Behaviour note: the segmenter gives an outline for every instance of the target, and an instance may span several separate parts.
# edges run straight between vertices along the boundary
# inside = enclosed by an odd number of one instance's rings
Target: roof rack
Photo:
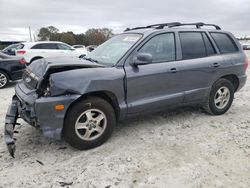
[[[182,26],[191,25],[195,25],[197,29],[199,29],[203,26],[210,26],[215,27],[216,30],[221,30],[221,29],[218,25],[212,24],[206,24],[202,22],[198,22],[196,23],[181,23],[174,25],[170,25],[169,28],[173,27]]]
[[[155,24],[146,26],[131,28],[132,29],[128,28],[124,31],[126,32],[127,31],[141,29],[153,28],[158,29],[162,29],[166,26],[168,26],[169,28],[169,26],[181,24],[182,23],[176,22],[169,22],[171,23],[167,23]]]
[[[162,29],[167,26],[169,28],[181,26],[191,25],[195,25],[197,29],[199,29],[203,26],[210,26],[215,27],[216,30],[221,30],[221,29],[218,25],[212,24],[206,24],[201,22],[193,23],[187,23],[173,22],[169,22],[171,23],[167,23],[155,24],[146,26],[131,28],[132,29],[128,28],[124,31],[126,32],[127,31],[141,29],[153,28],[156,29]]]

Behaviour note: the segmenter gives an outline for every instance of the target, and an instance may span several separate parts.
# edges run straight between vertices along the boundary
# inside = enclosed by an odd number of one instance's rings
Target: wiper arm
[[[99,61],[91,58],[83,57],[83,59],[84,59],[91,62],[98,63],[99,63]]]

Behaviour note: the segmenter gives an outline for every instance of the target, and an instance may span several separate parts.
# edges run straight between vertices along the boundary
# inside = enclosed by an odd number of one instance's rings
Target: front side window
[[[152,55],[152,62],[155,63],[171,61],[174,61],[175,59],[175,41],[174,34],[172,33],[164,33],[166,34],[162,34],[155,36],[152,38],[145,44],[143,46],[139,51],[141,53],[148,53]]]
[[[220,53],[224,54],[225,53],[230,53],[237,52],[238,50],[238,49],[232,38],[228,35],[224,33],[211,33],[211,35],[219,49]]]
[[[63,44],[58,43],[58,45],[57,43],[58,49],[63,50],[71,50],[72,48],[70,46]]]
[[[127,33],[128,34],[123,34],[117,35],[113,37],[99,46],[93,51],[89,53],[89,54],[84,57],[89,58],[99,61],[98,62],[98,63],[109,66],[112,66],[116,64],[120,59],[142,36],[141,34],[137,34]]]
[[[179,33],[182,50],[182,59],[188,59],[201,58],[206,56],[206,50],[203,39],[202,34],[203,33],[197,32],[181,32]]]

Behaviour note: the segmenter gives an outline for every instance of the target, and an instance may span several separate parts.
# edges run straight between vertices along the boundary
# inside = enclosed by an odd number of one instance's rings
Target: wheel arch
[[[118,101],[114,93],[113,93],[109,91],[94,91],[96,92],[91,92],[84,94],[71,103],[67,110],[65,114],[65,118],[66,117],[70,109],[77,103],[82,100],[86,99],[90,97],[98,97],[103,99],[107,101],[113,108],[115,112],[116,119],[118,119],[120,114],[120,109]]]
[[[3,73],[7,73],[6,74],[11,81],[12,79],[11,74],[7,71],[4,69],[0,68],[0,71],[5,72]]]
[[[239,81],[238,77],[234,74],[228,74],[230,75],[225,75],[219,78],[221,79],[221,78],[229,80],[233,85],[234,87],[234,89],[236,92],[239,86]]]
[[[41,56],[36,56],[34,57],[30,60],[30,64],[31,63],[35,60],[45,58]]]

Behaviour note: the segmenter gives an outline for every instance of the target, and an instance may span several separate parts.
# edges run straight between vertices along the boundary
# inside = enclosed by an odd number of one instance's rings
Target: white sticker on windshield
[[[124,41],[131,42],[135,42],[140,38],[137,36],[127,36],[127,37],[122,40]]]

